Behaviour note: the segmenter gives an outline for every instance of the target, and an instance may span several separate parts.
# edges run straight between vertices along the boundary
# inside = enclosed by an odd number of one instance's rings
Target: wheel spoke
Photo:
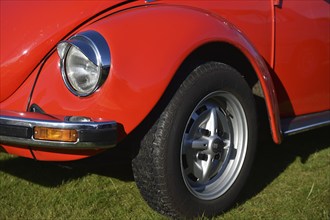
[[[216,108],[213,107],[210,111],[209,116],[209,118],[206,124],[206,129],[210,131],[211,136],[217,135],[218,127],[218,116]]]
[[[191,145],[193,149],[200,150],[204,150],[208,148],[208,141],[202,138],[195,140],[192,141],[192,145]]]
[[[197,181],[201,180],[199,179],[202,178],[203,174],[203,168],[200,163],[199,164],[196,160],[193,164],[192,173],[197,179]]]
[[[192,158],[188,159],[187,157],[187,163],[189,164],[185,169],[184,171],[187,176],[191,175],[191,174],[197,179],[190,179],[200,184],[202,184],[208,181],[210,177],[210,175],[212,168],[212,159],[211,155],[207,154],[203,154],[206,158],[205,160],[201,160],[196,158],[195,160],[192,160]]]
[[[182,152],[187,152],[185,151],[190,150],[192,149],[202,151],[202,150],[206,150],[208,147],[208,141],[205,139],[203,138],[199,138],[201,139],[190,140],[192,139],[184,140],[184,151]]]
[[[202,172],[198,174],[200,175],[195,177],[198,177],[198,182],[200,183],[204,183],[208,181],[212,166],[212,157],[209,155],[207,155],[207,160],[205,161],[200,161],[200,166],[202,167],[201,170]]]

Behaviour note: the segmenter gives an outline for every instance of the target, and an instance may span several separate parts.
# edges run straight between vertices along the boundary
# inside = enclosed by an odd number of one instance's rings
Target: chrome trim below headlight
[[[109,46],[102,35],[95,31],[86,31],[78,34],[66,41],[62,41],[57,45],[57,49],[60,60],[60,66],[63,80],[67,88],[76,96],[84,97],[93,93],[102,86],[108,76],[110,69],[111,59]],[[68,60],[73,60],[76,62],[77,68],[73,65],[68,67]],[[73,52],[72,51],[79,55],[74,57],[73,59],[69,59]],[[70,68],[74,70],[72,74],[68,74]],[[83,83],[90,83],[90,85],[84,87]]]

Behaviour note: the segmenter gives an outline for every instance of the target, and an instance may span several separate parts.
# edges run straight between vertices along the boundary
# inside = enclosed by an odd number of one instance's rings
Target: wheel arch
[[[267,126],[270,130],[274,143],[281,143],[282,137],[279,120],[279,112],[273,83],[265,63],[262,59],[258,60],[252,60],[236,46],[227,42],[222,42],[209,42],[195,49],[182,63],[175,75],[172,79],[165,93],[168,97],[173,95],[172,91],[176,91],[181,82],[186,78],[193,69],[204,63],[214,61],[224,63],[236,69],[242,76],[248,84],[253,94],[256,98],[256,103],[258,111],[258,117],[262,127]],[[265,68],[257,67],[260,66]]]

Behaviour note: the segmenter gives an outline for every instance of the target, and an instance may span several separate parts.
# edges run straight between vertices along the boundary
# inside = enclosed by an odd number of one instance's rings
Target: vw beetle
[[[136,183],[142,195],[151,207],[163,214],[174,217],[214,216],[229,208],[235,201],[248,177],[256,149],[257,142],[263,132],[270,133],[274,142],[279,144],[285,136],[330,124],[329,15],[329,1],[324,0],[198,1],[150,1],[1,1],[0,145],[6,153],[45,161],[61,161],[76,160],[92,156],[116,146],[120,147],[129,140],[134,140],[132,165]],[[268,123],[262,123],[265,115]]]

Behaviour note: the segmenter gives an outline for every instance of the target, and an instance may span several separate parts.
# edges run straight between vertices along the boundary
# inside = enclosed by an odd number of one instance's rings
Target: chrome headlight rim
[[[99,33],[95,31],[89,30],[75,35],[67,40],[59,42],[57,46],[57,51],[60,58],[60,68],[62,77],[65,84],[69,91],[75,95],[80,97],[84,97],[88,96],[92,94],[100,88],[104,83],[109,75],[111,62],[110,51],[109,47],[106,41],[103,36]],[[93,85],[91,89],[84,91],[79,91],[79,89],[75,88],[70,81],[68,76],[66,63],[68,58],[68,54],[73,47],[76,49],[91,62],[97,66],[98,77],[97,82]]]

